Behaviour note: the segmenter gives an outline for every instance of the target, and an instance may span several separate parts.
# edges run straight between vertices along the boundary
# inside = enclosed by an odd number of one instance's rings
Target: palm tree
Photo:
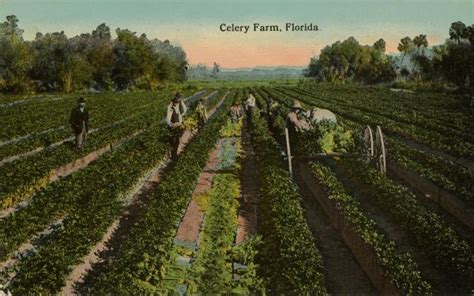
[[[420,51],[421,48],[422,50],[422,56],[424,56],[424,49],[428,46],[428,42],[426,36],[427,35],[421,34],[415,37],[414,36],[413,43],[416,48],[417,48],[417,52],[414,61],[414,66],[412,71],[415,72],[417,68],[418,64],[417,59],[416,57],[419,55]]]
[[[457,21],[452,23],[450,28],[449,31],[450,39],[455,40],[456,40],[459,45],[461,39],[466,37],[467,29],[466,25],[462,22],[461,21]]]
[[[424,47],[425,49],[428,45],[428,42],[426,36],[427,35],[421,34],[413,38],[413,43],[417,48],[417,55],[419,55],[419,51],[423,46],[422,55],[424,55]]]
[[[403,61],[407,53],[408,53],[412,50],[413,46],[413,43],[410,37],[407,36],[402,39],[401,39],[397,49],[401,52],[402,56],[400,63],[400,68],[403,64]]]

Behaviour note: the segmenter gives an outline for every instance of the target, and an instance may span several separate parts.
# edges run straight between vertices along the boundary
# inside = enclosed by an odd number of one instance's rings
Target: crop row
[[[0,248],[0,259],[3,259],[29,237],[40,230],[55,217],[59,217],[73,207],[74,201],[79,200],[81,187],[86,188],[97,186],[104,187],[107,183],[97,183],[103,185],[81,185],[85,184],[96,184],[96,182],[105,182],[109,179],[95,179],[104,166],[110,166],[110,155],[103,156],[75,174],[66,177],[49,185],[49,171],[57,166],[72,160],[78,155],[74,152],[70,152],[70,158],[58,158],[62,153],[44,154],[34,162],[25,162],[20,165],[14,165],[9,164],[4,167],[15,170],[3,180],[8,180],[8,186],[16,185],[26,191],[14,190],[10,192],[23,194],[15,197],[24,197],[28,190],[38,191],[28,205],[0,221],[0,225],[4,225],[2,244]],[[151,129],[155,131],[156,135],[162,134],[161,139],[167,142],[167,133],[164,129],[160,134],[156,129],[162,130],[161,118],[164,116],[165,102],[161,101],[161,106],[157,106],[156,114],[142,118],[142,122],[138,122],[143,128],[151,124]],[[89,151],[97,148],[113,140],[127,135],[136,125],[132,124],[115,133],[109,134],[105,133],[100,134],[104,138],[91,139]],[[20,187],[24,184],[32,184],[36,187]],[[132,145],[136,139],[129,144],[127,142],[124,146]],[[64,147],[66,153],[72,150]],[[137,139],[142,139],[145,135],[140,135]],[[83,188],[82,191],[91,193]],[[13,182],[18,179],[18,183]]]
[[[349,106],[345,106],[334,101],[307,94],[296,93],[288,89],[282,90],[266,89],[271,95],[280,96],[287,96],[294,99],[297,99],[305,103],[329,109],[338,114],[345,117],[361,123],[374,126],[379,125],[383,127],[386,132],[404,137],[413,141],[426,144],[435,149],[446,151],[446,152],[458,157],[471,157],[474,150],[472,143],[461,141],[455,137],[440,134],[429,130],[421,129],[413,125],[401,123],[380,115],[365,113]]]
[[[90,135],[87,144],[84,149],[78,150],[73,149],[72,145],[63,144],[53,148],[44,150],[33,156],[17,160],[3,165],[0,175],[0,200],[2,209],[9,207],[29,197],[35,192],[49,183],[50,174],[55,168],[68,163],[108,144],[121,139],[131,134],[135,131],[146,128],[154,120],[158,120],[164,116],[166,103],[165,98],[161,98],[161,100],[154,104],[149,111],[128,121],[123,122],[120,124]]]
[[[397,249],[395,242],[388,240],[384,235],[377,225],[375,221],[366,215],[359,202],[355,200],[352,196],[348,195],[342,183],[336,177],[329,167],[325,166],[320,163],[313,163],[311,166],[313,174],[326,191],[329,199],[336,202],[336,206],[342,213],[345,219],[351,222],[354,228],[364,242],[374,250],[377,256],[379,264],[383,266],[388,275],[402,293],[408,295],[427,295],[433,293],[431,286],[423,279],[419,270],[410,254],[401,254]]]
[[[350,85],[331,85],[320,84],[295,88],[295,90],[304,91],[322,98],[343,100],[349,97],[353,99],[344,101],[347,103],[352,103],[362,107],[370,107],[370,111],[381,112],[388,116],[395,116],[394,119],[406,121],[415,124],[426,125],[427,123],[433,127],[443,129],[448,128],[452,131],[457,132],[467,132],[471,123],[469,113],[465,112],[459,97],[452,97],[444,94],[442,95],[423,93],[403,93],[390,91],[382,88],[361,87]],[[397,114],[391,114],[388,111],[397,110]]]
[[[205,165],[209,156],[209,152],[214,146],[219,134],[219,129],[226,120],[226,112],[231,104],[228,98],[216,113],[191,141],[174,166],[164,177],[155,191],[151,195],[146,205],[139,210],[140,212],[117,253],[113,259],[98,267],[100,272],[93,280],[91,292],[95,294],[134,294],[149,293],[161,283],[165,263],[169,262],[169,258],[172,248],[177,225],[192,194],[198,176]]]
[[[438,268],[448,273],[456,281],[464,284],[472,281],[474,274],[474,255],[472,247],[470,243],[461,238],[442,218],[431,210],[421,204],[413,193],[384,176],[379,174],[375,169],[369,167],[360,161],[352,159],[343,159],[338,162],[345,170],[352,180],[358,184],[367,197],[374,201],[380,208],[394,217],[402,229],[409,233],[418,247],[428,254]]]
[[[238,178],[232,174],[217,174],[213,179],[212,189],[208,196],[209,199],[203,228],[200,234],[200,242],[197,257],[192,266],[195,289],[194,292],[204,295],[213,295],[222,293],[231,292],[233,287],[232,282],[233,277],[232,262],[232,249],[237,222],[237,211],[240,191]]]
[[[392,137],[385,137],[385,143],[388,153],[387,157],[395,162],[402,167],[417,174],[439,186],[445,190],[453,193],[462,200],[466,202],[466,206],[472,207],[474,196],[472,189],[474,185],[474,170],[460,166],[454,163],[405,144]],[[345,125],[354,130],[362,130],[364,127],[356,122],[344,119],[340,119]]]
[[[82,257],[88,253],[89,249],[99,241],[107,228],[112,222],[124,209],[124,200],[150,171],[162,161],[168,149],[167,141],[168,135],[167,129],[160,121],[141,135],[98,161],[94,166],[90,166],[76,174],[72,175],[73,180],[68,183],[74,187],[68,190],[56,191],[56,195],[47,195],[53,204],[58,194],[66,192],[75,197],[64,205],[69,208],[68,214],[60,228],[54,231],[38,249],[35,253],[22,260],[19,266],[19,270],[11,287],[12,291],[20,294],[27,293],[51,293],[58,292],[64,284],[72,265],[79,263]],[[34,219],[41,219],[41,214],[37,213]],[[65,212],[64,206],[61,212]],[[35,197],[34,202],[38,201]],[[43,215],[42,219],[46,219]]]
[[[386,137],[388,153],[388,157],[392,159],[402,166],[414,172],[438,185],[442,188],[455,194],[461,199],[465,201],[469,204],[472,203],[472,177],[473,171],[467,168],[460,167],[456,164],[431,154],[406,145],[397,140],[395,137]],[[355,130],[363,130],[363,125],[359,122],[353,121],[353,114],[348,116],[345,112],[338,113],[339,109],[335,110],[333,106],[332,110],[339,114],[345,118],[341,120]],[[289,107],[293,100],[281,94],[270,93],[276,98]],[[301,100],[312,105],[317,104],[321,106],[317,101],[307,100]],[[329,105],[323,107],[332,108]]]
[[[259,113],[255,112],[252,119],[251,129],[253,142],[255,147],[260,190],[259,215],[259,228],[263,237],[261,246],[257,257],[258,273],[264,280],[264,285],[274,294],[304,294],[313,295],[326,294],[325,282],[323,273],[322,258],[314,243],[313,237],[306,223],[300,201],[301,197],[296,186],[293,182],[287,171],[282,168],[279,156],[279,150],[269,131],[266,123]]]

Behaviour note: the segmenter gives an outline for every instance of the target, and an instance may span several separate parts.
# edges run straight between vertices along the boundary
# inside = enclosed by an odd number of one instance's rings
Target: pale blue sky
[[[317,54],[321,48],[337,40],[353,36],[362,43],[372,43],[382,36],[387,42],[389,52],[395,50],[397,41],[406,35],[413,36],[422,33],[427,34],[430,43],[441,43],[448,37],[449,24],[460,19],[467,24],[473,24],[474,0],[441,1],[425,0],[412,1],[400,0],[313,1],[305,0],[249,1],[185,0],[177,1],[147,0],[126,1],[100,0],[0,0],[0,18],[4,19],[7,15],[16,14],[20,21],[20,27],[25,29],[25,39],[32,39],[37,31],[48,32],[64,30],[68,36],[91,31],[103,21],[114,30],[118,27],[126,28],[161,39],[169,39],[174,43],[182,45],[192,63],[203,62],[209,64],[216,59],[223,65],[237,54],[242,55],[240,66],[251,66],[259,61],[263,64],[285,64],[294,59],[294,65],[300,65],[312,55]],[[218,30],[221,23],[245,25],[250,25],[255,22],[280,25],[287,22],[306,23],[312,22],[321,28],[321,32],[241,33],[223,33]],[[227,66],[238,66],[240,62],[236,61],[229,62]],[[272,48],[276,49],[272,57]],[[308,56],[299,58],[301,54]]]

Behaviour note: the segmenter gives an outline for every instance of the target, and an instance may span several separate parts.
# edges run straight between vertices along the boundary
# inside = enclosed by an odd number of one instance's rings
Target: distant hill
[[[217,75],[217,80],[257,80],[292,79],[296,79],[302,76],[305,67],[286,66],[278,66],[274,67],[264,66],[259,66],[252,68],[222,68]],[[191,67],[188,71],[188,77],[192,80],[201,80],[216,79],[211,77],[211,69],[200,67]]]

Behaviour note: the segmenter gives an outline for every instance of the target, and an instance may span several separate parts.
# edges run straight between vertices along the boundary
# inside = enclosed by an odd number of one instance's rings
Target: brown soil
[[[199,235],[204,218],[204,213],[195,201],[192,199],[188,206],[184,216],[179,226],[175,240],[177,242],[187,244],[185,245],[192,244],[195,250],[199,243]],[[211,190],[212,180],[215,174],[212,171],[216,169],[218,164],[218,157],[220,146],[219,143],[210,153],[209,160],[205,168],[201,173],[194,191],[193,195],[203,194],[207,193]]]
[[[246,123],[244,120],[244,127],[242,130],[242,146],[244,153],[244,157],[242,162],[241,177],[241,183],[242,193],[239,211],[238,214],[238,224],[235,243],[238,245],[244,242],[252,235],[256,234],[258,222],[257,217],[257,205],[259,198],[258,174],[255,162],[255,154],[251,142],[249,133],[247,129]]]

